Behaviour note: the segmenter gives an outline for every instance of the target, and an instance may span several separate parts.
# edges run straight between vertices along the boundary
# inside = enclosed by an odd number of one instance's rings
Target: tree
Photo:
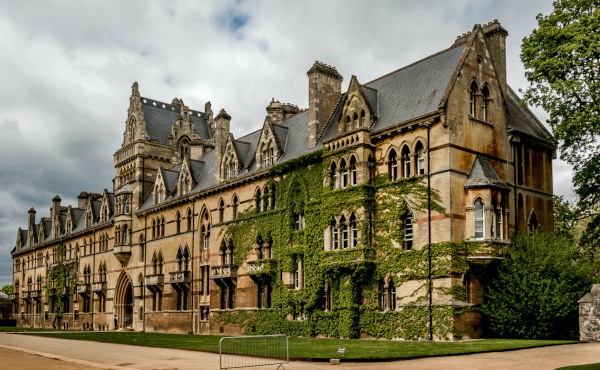
[[[598,245],[600,232],[600,213],[594,211],[600,204],[600,0],[558,0],[553,3],[555,11],[545,16],[541,14],[537,16],[538,26],[529,37],[524,38],[522,46],[521,59],[526,69],[526,76],[530,85],[524,93],[524,100],[530,104],[541,107],[551,116],[548,121],[560,146],[560,157],[574,167],[574,187],[579,198],[578,203],[579,212],[589,220],[586,239],[589,245],[595,249]]]
[[[482,312],[485,316],[491,331],[496,335],[503,338],[544,339],[576,339],[579,335],[578,310],[578,301],[586,294],[597,279],[597,268],[588,258],[582,258],[572,240],[550,234],[535,234],[533,238],[527,235],[515,235],[512,244],[499,267],[497,278],[490,284],[486,303],[482,307]]]
[[[6,285],[1,288],[1,292],[6,294],[8,295],[12,294],[12,290],[13,286],[11,285]]]

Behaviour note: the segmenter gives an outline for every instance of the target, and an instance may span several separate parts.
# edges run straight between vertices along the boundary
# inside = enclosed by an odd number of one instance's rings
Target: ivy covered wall
[[[391,182],[387,182],[387,175],[378,175],[369,183],[334,190],[331,186],[324,186],[324,176],[329,176],[328,167],[332,157],[346,154],[323,149],[270,168],[268,182],[269,194],[263,194],[263,201],[275,198],[277,208],[259,212],[253,207],[240,214],[237,220],[227,223],[224,237],[231,240],[235,248],[235,261],[239,267],[251,257],[257,244],[267,242],[271,245],[273,258],[256,261],[263,269],[250,273],[255,282],[272,286],[271,307],[252,310],[222,310],[214,313],[213,319],[222,324],[235,324],[246,334],[266,334],[283,333],[295,336],[317,336],[355,338],[364,333],[375,337],[415,339],[429,338],[429,294],[447,298],[432,306],[433,333],[436,338],[449,340],[454,331],[454,316],[474,307],[467,305],[449,305],[449,301],[465,301],[465,289],[462,285],[440,286],[435,280],[465,273],[471,266],[466,257],[482,253],[494,255],[500,252],[494,245],[482,243],[448,242],[420,246],[404,252],[404,218],[410,210],[444,212],[438,192],[431,188],[431,201],[429,205],[426,176],[416,176]],[[325,233],[334,217],[351,213],[357,217],[358,242],[356,247],[327,251]],[[382,281],[395,287],[410,286],[407,296],[397,296],[397,310],[381,312],[378,298]],[[303,263],[304,283],[302,289],[290,289],[282,277],[297,269],[299,258]],[[304,214],[305,228],[295,231],[294,214]],[[434,283],[429,287],[429,250],[432,258],[431,276]]]

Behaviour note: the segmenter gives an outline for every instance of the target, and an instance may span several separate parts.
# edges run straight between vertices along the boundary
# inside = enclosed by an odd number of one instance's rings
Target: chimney
[[[35,234],[35,218],[36,212],[35,210],[32,206],[28,212],[28,239],[27,241],[28,247],[34,246],[33,245],[36,235]]]
[[[497,72],[500,85],[505,94],[507,93],[506,66],[506,49],[505,40],[509,33],[500,24],[497,19],[489,23],[484,27],[482,28],[490,54]]]
[[[207,124],[211,138],[215,139],[214,138],[214,130],[213,113],[211,103],[210,101],[209,101],[205,103],[205,107],[204,112],[206,116]]]
[[[307,73],[309,80],[309,145],[310,149],[317,144],[318,136],[322,131],[327,123],[328,119],[338,103],[341,96],[341,85],[343,78],[334,67],[316,61]]]
[[[221,109],[220,113],[214,118],[215,126],[214,134],[213,138],[215,143],[215,184],[222,182],[221,169],[221,165],[223,153],[226,145],[230,130],[230,126],[231,116],[227,114],[225,110]]]
[[[79,194],[78,199],[78,208],[82,208],[81,209],[85,208],[87,201],[88,193],[84,191],[83,191]]]
[[[272,124],[278,124],[283,120],[284,114],[284,109],[282,105],[279,101],[275,101],[272,97],[272,101],[266,109],[268,114],[268,116]]]
[[[60,221],[61,199],[57,194],[52,200],[51,216],[52,228],[52,238],[55,239],[59,237],[61,228]]]

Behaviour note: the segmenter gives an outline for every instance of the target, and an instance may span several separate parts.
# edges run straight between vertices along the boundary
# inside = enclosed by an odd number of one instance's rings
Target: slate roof
[[[491,187],[508,188],[505,182],[502,181],[488,159],[477,155],[473,164],[465,184],[465,188],[474,188]]]
[[[554,143],[554,140],[552,136],[532,113],[529,109],[520,105],[520,97],[508,86],[508,93],[506,98],[508,111],[508,126],[509,128],[534,137],[543,141]]]
[[[378,100],[379,109],[378,118],[372,127],[373,131],[381,130],[396,124],[416,118],[436,111],[462,54],[465,44],[461,44],[450,48],[365,84],[365,86],[376,89],[379,93]]]
[[[177,181],[179,174],[178,170],[176,171],[172,169],[170,170],[164,170],[164,177],[166,189],[167,193],[168,192],[172,191]]]
[[[320,145],[322,146],[322,143],[338,135],[339,134],[338,129],[337,122],[338,122],[345,103],[346,97],[346,92],[340,96],[341,97],[336,109],[332,115],[318,142],[317,146]],[[368,90],[367,88],[363,90]]]
[[[172,125],[176,124],[177,116],[181,111],[181,107],[161,102],[151,99],[141,97],[142,105],[147,132],[150,137],[150,139],[167,145],[167,138],[171,133]],[[197,130],[198,136],[205,140],[210,139],[210,136],[206,119],[206,114],[197,110],[190,109],[190,117],[193,117],[193,128]]]
[[[121,188],[116,191],[116,194],[119,194],[127,192],[132,192],[132,189],[129,183],[124,185]]]
[[[378,91],[377,91],[372,88],[364,86],[361,86],[363,92],[367,98],[369,104],[373,110],[376,115],[378,114],[377,110],[378,96]]]

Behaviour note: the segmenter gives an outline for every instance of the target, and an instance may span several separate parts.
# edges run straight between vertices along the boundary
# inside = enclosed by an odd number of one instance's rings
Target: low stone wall
[[[579,313],[580,335],[580,341],[596,342],[600,342],[600,284],[594,284],[590,293],[586,294],[579,302]]]

